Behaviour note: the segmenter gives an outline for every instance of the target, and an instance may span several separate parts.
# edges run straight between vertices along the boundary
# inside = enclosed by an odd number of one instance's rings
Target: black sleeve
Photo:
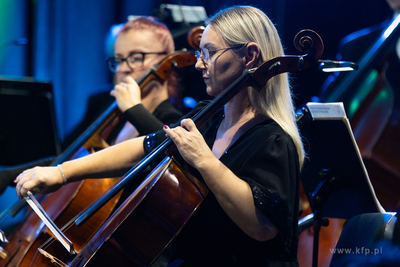
[[[298,210],[295,208],[299,206],[297,200],[298,195],[299,169],[297,153],[293,143],[289,138],[281,135],[273,135],[259,144],[260,149],[254,148],[246,158],[245,165],[246,167],[239,176],[248,182],[252,191],[255,205],[260,211],[266,215],[278,230],[280,236],[286,248],[289,248],[293,241],[293,238],[298,234],[294,232],[293,226],[293,222],[297,220]]]
[[[124,112],[124,117],[139,131],[140,135],[144,135],[155,132],[161,129],[165,124],[169,125],[178,121],[182,117],[181,113],[174,109],[170,108],[154,114],[151,114],[141,103],[132,107]]]
[[[146,154],[150,153],[151,151],[163,142],[166,138],[163,130],[159,130],[160,128],[158,128],[154,133],[150,134],[147,135],[145,139],[143,144],[144,148]],[[186,118],[191,118],[195,115],[207,105],[209,104],[209,101],[200,101],[193,110],[184,116],[182,117],[175,123],[168,125],[172,128],[179,126],[181,121],[182,120]],[[162,129],[163,124],[161,128]],[[206,127],[208,126],[203,126]]]
[[[146,110],[142,104],[139,104],[132,107],[124,112],[124,117],[133,125],[135,125],[135,127],[141,135],[142,135],[150,133],[157,131],[163,127],[164,123],[163,123],[154,116],[147,110]]]

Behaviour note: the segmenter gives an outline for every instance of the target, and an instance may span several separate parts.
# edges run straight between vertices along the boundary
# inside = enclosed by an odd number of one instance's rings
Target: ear
[[[259,58],[261,55],[260,47],[255,43],[253,42],[251,42],[247,44],[247,45],[244,52],[245,52],[245,65],[246,69],[254,68],[258,62]]]

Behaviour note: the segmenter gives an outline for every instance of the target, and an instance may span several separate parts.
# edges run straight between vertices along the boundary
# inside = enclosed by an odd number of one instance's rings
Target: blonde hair
[[[232,46],[254,42],[260,47],[261,52],[261,56],[257,65],[258,66],[265,61],[283,55],[283,50],[279,36],[274,25],[268,17],[260,10],[254,7],[248,6],[235,6],[221,11],[210,18],[205,22],[230,46]],[[304,151],[302,142],[296,122],[295,113],[291,90],[289,86],[288,75],[284,73],[272,77],[259,92],[253,88],[248,88],[248,95],[252,106],[260,113],[268,116],[278,123],[291,137],[296,147],[299,158],[300,167],[304,161]]]

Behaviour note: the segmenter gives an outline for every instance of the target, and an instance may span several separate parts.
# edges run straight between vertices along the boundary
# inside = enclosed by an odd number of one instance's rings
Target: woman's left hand
[[[210,149],[206,143],[203,137],[192,120],[190,119],[185,119],[181,121],[181,126],[176,128],[172,129],[167,126],[163,127],[167,137],[171,138],[177,147],[181,155],[186,162],[197,169],[202,168],[211,158],[215,157]]]

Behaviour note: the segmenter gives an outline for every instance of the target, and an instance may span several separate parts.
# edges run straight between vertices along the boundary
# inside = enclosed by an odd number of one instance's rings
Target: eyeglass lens
[[[196,57],[198,61],[201,57],[202,55],[204,59],[207,63],[210,60],[209,51],[208,49],[203,49],[195,51]]]
[[[140,68],[143,66],[144,56],[143,54],[139,53],[136,54],[133,54],[129,56],[126,58],[112,58],[108,59],[108,65],[110,69],[112,72],[116,72],[117,68],[124,63],[125,60],[131,69]]]
[[[213,57],[217,52],[218,51],[227,50],[231,49],[235,49],[240,48],[245,46],[243,45],[238,45],[230,47],[229,47],[212,50],[209,50],[205,48],[203,48],[200,50],[195,51],[196,57],[198,61],[201,57],[203,54],[203,58],[205,62],[209,62],[212,56]]]

